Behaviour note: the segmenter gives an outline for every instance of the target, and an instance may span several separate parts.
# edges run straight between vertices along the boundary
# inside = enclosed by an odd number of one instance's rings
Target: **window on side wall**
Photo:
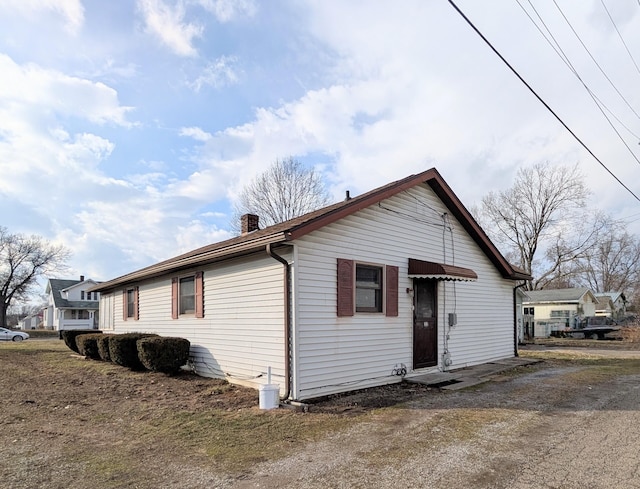
[[[195,314],[195,276],[190,276],[192,277],[181,278],[179,282],[179,314]]]
[[[129,318],[133,318],[135,313],[135,290],[133,289],[128,289],[127,292],[127,317]]]
[[[383,272],[381,267],[368,265],[356,264],[356,312],[382,312],[383,297],[382,280]]]
[[[204,293],[203,272],[197,272],[193,275],[172,278],[172,318],[177,319],[182,315],[188,316],[192,315],[198,318],[204,317]]]
[[[125,321],[133,319],[134,320],[139,320],[139,287],[136,286],[123,290],[123,320]]]
[[[344,317],[354,316],[354,313],[384,313],[388,317],[397,317],[399,313],[398,304],[398,294],[399,270],[398,266],[388,265],[377,265],[355,262],[354,260],[337,258],[337,317]]]

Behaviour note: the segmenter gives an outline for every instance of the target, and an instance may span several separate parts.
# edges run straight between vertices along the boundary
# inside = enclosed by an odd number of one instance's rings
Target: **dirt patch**
[[[614,358],[603,356],[595,348],[571,353],[533,349],[522,353],[545,359],[543,363],[511,370],[478,387],[452,392],[409,384],[398,384],[333,396],[310,403],[307,412],[284,409],[259,411],[257,391],[185,373],[174,377],[148,372],[133,372],[113,364],[87,360],[69,351],[59,340],[29,340],[20,344],[0,344],[0,460],[0,481],[8,489],[46,488],[235,488],[296,486],[301,488],[348,487],[528,487],[518,478],[526,468],[529,483],[536,480],[536,463],[549,467],[552,462],[543,458],[560,446],[573,453],[575,447],[561,445],[565,435],[575,444],[592,442],[591,451],[608,442],[588,439],[586,428],[595,422],[605,437],[608,420],[623,417],[615,428],[633,444],[640,436],[632,427],[640,425],[637,413],[640,359],[614,351]],[[560,487],[550,478],[545,487]],[[627,448],[633,454],[639,447]]]

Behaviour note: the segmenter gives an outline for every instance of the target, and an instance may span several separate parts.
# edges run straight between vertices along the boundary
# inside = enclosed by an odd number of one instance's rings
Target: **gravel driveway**
[[[640,352],[595,350],[576,354],[588,357],[569,362],[551,361],[518,375],[502,375],[477,388],[454,392],[435,392],[401,407],[373,414],[369,421],[317,443],[286,459],[257,466],[245,480],[221,482],[221,487],[246,488],[294,487],[299,488],[511,488],[640,488],[639,460],[640,440]]]

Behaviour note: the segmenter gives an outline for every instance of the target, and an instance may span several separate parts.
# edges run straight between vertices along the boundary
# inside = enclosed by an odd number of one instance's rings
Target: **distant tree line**
[[[577,166],[552,166],[549,162],[519,169],[511,187],[501,192],[491,192],[484,197],[479,209],[475,209],[476,217],[491,238],[509,260],[531,274],[534,278],[527,283],[527,290],[574,287],[587,287],[596,292],[617,291],[626,293],[627,297],[640,298],[640,238],[628,231],[625,223],[587,205],[590,192]]]

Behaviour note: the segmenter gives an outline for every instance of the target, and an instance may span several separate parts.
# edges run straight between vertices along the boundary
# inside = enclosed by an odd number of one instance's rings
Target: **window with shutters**
[[[176,277],[172,279],[172,317],[175,319],[182,315],[189,316],[195,315],[196,318],[204,318],[204,296],[203,292],[204,288],[203,276],[203,272],[198,272],[193,275],[188,276]]]
[[[337,316],[342,317],[352,316],[356,313],[384,313],[390,317],[398,316],[398,267],[359,263],[352,260],[338,259],[337,282]]]

